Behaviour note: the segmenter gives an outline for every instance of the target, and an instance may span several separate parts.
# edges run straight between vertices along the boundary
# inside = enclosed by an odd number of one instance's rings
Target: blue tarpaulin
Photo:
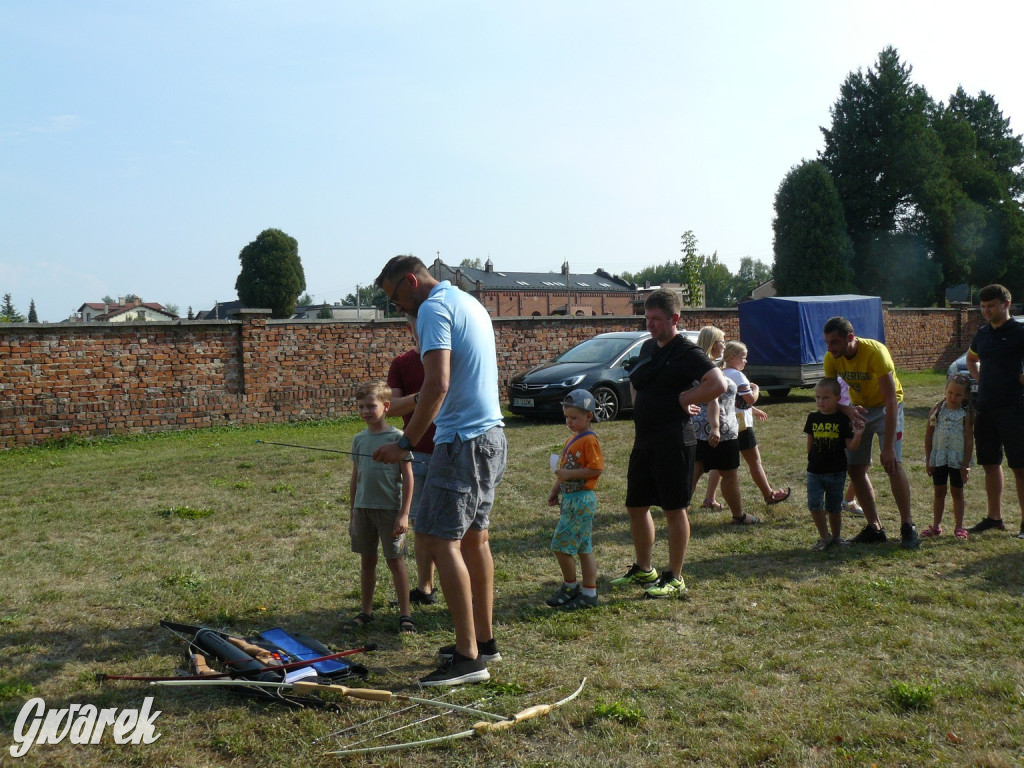
[[[823,362],[826,350],[823,333],[824,323],[833,316],[842,316],[850,320],[857,336],[885,342],[881,298],[855,295],[832,295],[827,296],[770,297],[744,302],[739,305],[740,338],[748,348],[748,365],[805,365]]]

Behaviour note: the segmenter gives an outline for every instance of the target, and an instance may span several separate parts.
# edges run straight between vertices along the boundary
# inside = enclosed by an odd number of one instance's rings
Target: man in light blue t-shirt
[[[488,526],[495,490],[505,470],[506,445],[498,396],[497,363],[493,330],[488,312],[476,299],[445,282],[438,282],[417,257],[399,255],[388,262],[375,282],[399,309],[415,317],[425,378],[417,396],[392,402],[392,416],[413,409],[402,440],[374,451],[374,459],[393,463],[407,458],[410,451],[432,422],[436,425],[435,444],[415,521],[416,548],[425,547],[432,554],[455,629],[456,643],[440,648],[441,667],[420,680],[420,685],[452,685],[489,680],[486,662],[501,659],[493,634],[493,561],[489,545]]]

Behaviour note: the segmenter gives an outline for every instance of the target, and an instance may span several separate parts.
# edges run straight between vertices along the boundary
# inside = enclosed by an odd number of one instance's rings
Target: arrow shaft
[[[373,458],[370,454],[328,448],[268,441],[260,440],[254,441],[259,444],[271,445],[309,450],[342,454],[347,455]],[[427,463],[419,459],[410,458],[400,460],[404,462]]]

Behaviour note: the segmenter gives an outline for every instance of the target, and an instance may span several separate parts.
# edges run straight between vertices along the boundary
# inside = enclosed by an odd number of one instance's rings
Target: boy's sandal
[[[417,631],[416,624],[411,616],[400,616],[399,621],[399,631],[405,633],[416,633]]]
[[[791,491],[791,487],[787,487],[784,489],[778,489],[772,492],[771,496],[766,501],[766,505],[774,505],[785,501],[790,497]]]
[[[733,516],[731,522],[737,525],[752,525],[760,523],[760,519],[750,514],[744,513],[741,517]]]
[[[720,511],[724,508],[721,503],[716,501],[708,501],[706,500],[701,503],[701,508],[716,511]]]
[[[351,619],[349,623],[356,628],[362,628],[374,623],[374,614],[360,613],[358,615]]]

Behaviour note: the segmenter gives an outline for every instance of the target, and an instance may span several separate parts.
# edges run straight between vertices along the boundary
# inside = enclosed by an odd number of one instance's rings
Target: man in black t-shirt
[[[1005,530],[1001,512],[1003,485],[1002,458],[1005,449],[1008,466],[1014,474],[1022,520],[1019,538],[1024,539],[1024,325],[1010,316],[1011,293],[1004,287],[995,283],[979,290],[980,309],[987,323],[980,328],[972,341],[967,354],[968,369],[978,383],[978,393],[974,403],[977,413],[975,420],[975,443],[978,463],[984,468],[987,500],[987,517],[969,530],[976,533],[991,529]]]
[[[678,298],[670,291],[661,289],[650,293],[645,303],[645,319],[652,338],[645,342],[630,374],[634,408],[635,440],[628,467],[626,504],[637,559],[625,575],[612,581],[611,586],[644,585],[646,597],[659,598],[677,596],[686,590],[681,574],[689,537],[687,510],[690,499],[695,440],[687,441],[685,435],[690,416],[689,408],[716,398],[728,388],[724,375],[697,346],[678,333]],[[654,504],[664,510],[668,526],[669,567],[659,577],[651,562],[656,529],[649,509]]]

